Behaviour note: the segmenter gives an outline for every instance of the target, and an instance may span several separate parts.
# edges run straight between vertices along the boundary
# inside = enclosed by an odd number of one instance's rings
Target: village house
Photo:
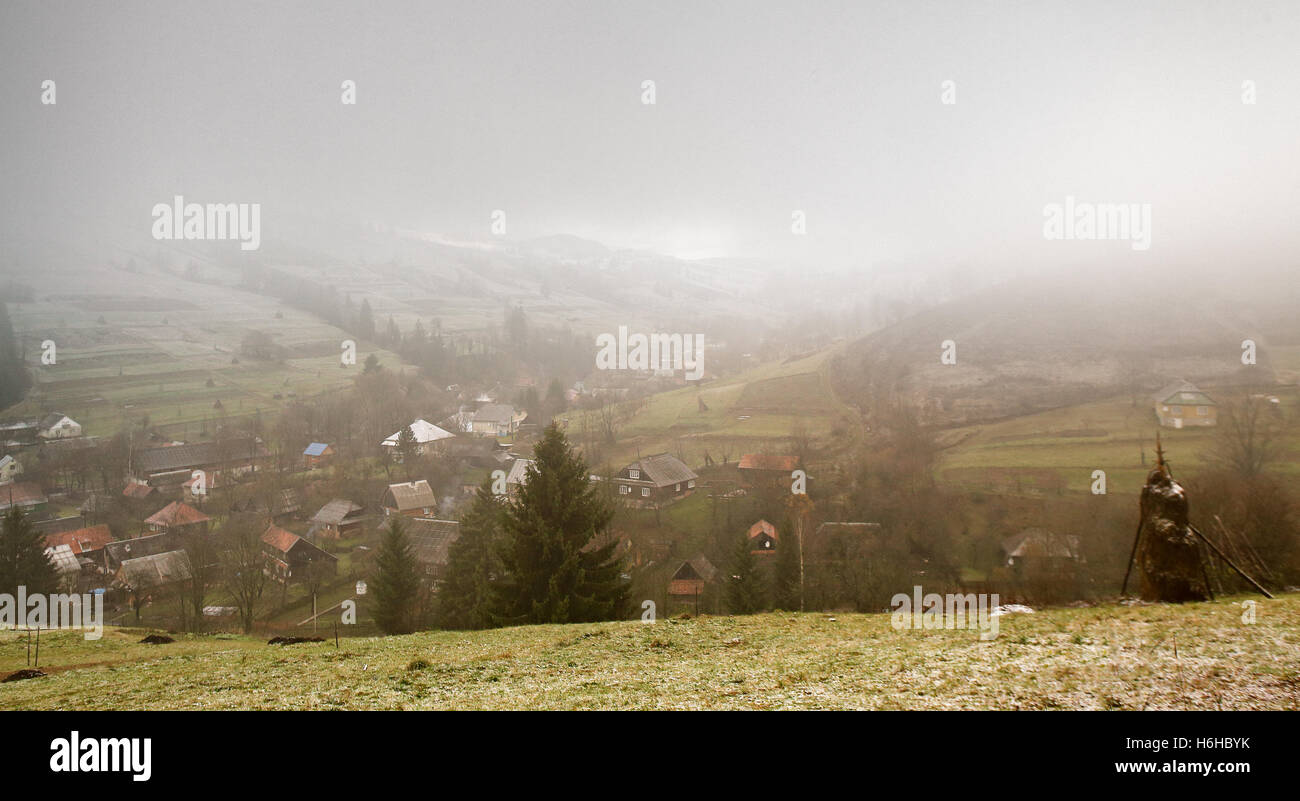
[[[21,464],[11,455],[4,455],[0,460],[0,485],[12,483],[21,474],[23,469]]]
[[[337,571],[338,558],[305,539],[272,523],[261,537],[267,556],[266,574],[275,580],[285,584],[295,577],[301,577],[315,567],[324,571],[325,575],[334,575]]]
[[[743,455],[738,464],[738,471],[743,485],[748,488],[763,486],[790,486],[793,471],[800,467],[797,457],[790,455],[774,455],[755,453]]]
[[[428,519],[413,519],[404,521],[404,530],[410,544],[412,554],[419,563],[425,575],[434,580],[440,580],[443,574],[449,558],[449,549],[459,536],[459,523],[455,521]]]
[[[289,487],[276,490],[270,494],[271,505],[268,509],[267,495],[262,494],[252,495],[231,504],[230,509],[232,513],[252,514],[271,519],[276,522],[281,522],[298,514],[301,510],[301,500],[297,489]]]
[[[491,403],[483,406],[475,411],[458,415],[463,431],[482,436],[507,437],[518,431],[520,425],[527,416],[526,411],[514,409],[513,405]]]
[[[179,534],[200,533],[206,533],[208,524],[211,518],[193,507],[178,501],[174,501],[146,519],[145,523],[153,533],[170,532]]]
[[[182,583],[189,581],[192,575],[189,557],[184,550],[172,550],[159,553],[130,558],[122,561],[114,573],[113,585],[130,596],[138,620],[140,607],[156,595],[171,594],[179,590]]]
[[[182,496],[184,500],[197,502],[227,489],[234,484],[228,477],[227,473],[221,471],[209,472],[201,472],[182,483]]]
[[[321,538],[336,539],[349,536],[360,531],[364,520],[364,510],[362,506],[345,499],[333,499],[323,506],[311,519],[312,525],[308,535],[312,539]]]
[[[395,514],[413,518],[421,517],[430,518],[437,512],[437,504],[435,495],[427,480],[420,480],[389,485],[381,502],[386,517]]]
[[[38,518],[46,516],[48,505],[48,500],[41,486],[34,482],[14,482],[0,487],[0,513],[7,511],[14,506],[20,509],[29,517]]]
[[[71,418],[60,413],[51,413],[42,418],[38,426],[37,437],[47,440],[78,437],[82,436],[82,426]]]
[[[79,557],[84,555],[98,557],[101,550],[114,540],[107,523],[49,534],[45,534],[45,544],[48,549],[63,545],[68,547],[74,555]]]
[[[1003,540],[1001,546],[1006,559],[1004,567],[996,568],[989,577],[1009,598],[1041,603],[1053,603],[1079,596],[1083,562],[1079,538],[1074,535],[1062,535],[1039,527],[1029,527]]]
[[[1213,426],[1217,424],[1217,403],[1189,381],[1178,380],[1164,387],[1153,396],[1155,413],[1161,426],[1178,429],[1190,426]]]
[[[101,550],[103,568],[105,573],[111,575],[115,574],[124,562],[131,559],[154,555],[177,550],[181,547],[181,538],[176,532],[166,532],[125,540],[119,540],[108,543]]]
[[[329,443],[313,442],[307,446],[303,453],[303,464],[306,469],[316,469],[325,466],[331,461],[335,454],[334,448]]]
[[[0,422],[0,446],[7,448],[22,448],[31,446],[38,443],[39,422],[34,420]]]
[[[173,445],[137,450],[131,456],[131,471],[133,479],[154,486],[177,486],[192,478],[194,471],[199,470],[209,473],[224,471],[232,478],[254,471],[269,455],[258,437],[246,437],[195,443]]]
[[[672,503],[693,493],[699,476],[677,458],[667,452],[640,459],[624,467],[612,479],[620,496],[637,505],[650,505],[657,506]]]
[[[1074,535],[1060,535],[1040,527],[1029,527],[1003,540],[1001,546],[1006,559],[1006,566],[1020,569],[1045,567],[1051,570],[1058,570],[1080,559],[1079,546],[1079,538]]]
[[[767,521],[761,519],[750,527],[747,533],[747,537],[749,544],[749,550],[753,553],[769,556],[775,553],[779,538],[779,533],[775,526]]]
[[[456,435],[422,419],[416,419],[409,427],[414,438],[415,452],[420,455],[430,455],[440,450],[444,441],[450,439],[454,439]],[[400,454],[400,441],[404,430],[399,430],[388,437],[380,444],[396,455]]]
[[[716,600],[705,596],[713,595],[709,591],[717,573],[716,569],[702,553],[681,563],[671,576],[668,587],[668,604],[667,615],[680,611],[688,611],[699,615],[702,605],[706,610],[713,607],[705,600]]]

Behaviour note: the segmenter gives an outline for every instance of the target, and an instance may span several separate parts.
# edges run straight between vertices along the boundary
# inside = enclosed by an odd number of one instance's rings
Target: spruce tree
[[[555,423],[549,425],[534,450],[534,461],[516,499],[507,504],[502,523],[504,540],[500,551],[503,573],[494,605],[498,619],[505,624],[586,622],[614,619],[622,615],[627,602],[628,587],[622,578],[623,562],[613,557],[616,541],[584,552],[583,548],[607,530],[614,513],[599,490],[590,483],[587,465],[573,450]]]
[[[799,545],[793,524],[787,517],[781,530],[782,535],[777,544],[776,551],[772,592],[773,607],[785,611],[800,611]]]
[[[764,575],[760,571],[756,559],[750,548],[749,538],[746,533],[741,533],[732,550],[726,582],[726,598],[729,614],[750,614],[764,610],[766,603],[766,584]]]
[[[401,516],[393,516],[384,534],[376,559],[376,574],[371,580],[375,602],[374,619],[385,634],[408,634],[415,630],[418,622],[421,590],[421,579],[418,565],[405,532],[405,526]]]
[[[496,553],[500,543],[502,517],[505,505],[491,492],[491,478],[478,488],[474,501],[460,520],[458,539],[450,546],[445,577],[438,589],[436,618],[438,627],[446,629],[480,629],[492,626],[493,578],[502,574]]]
[[[0,521],[0,592],[16,595],[18,586],[24,586],[28,594],[57,592],[58,576],[53,564],[45,552],[44,537],[34,528],[20,509],[15,506],[10,508]]]

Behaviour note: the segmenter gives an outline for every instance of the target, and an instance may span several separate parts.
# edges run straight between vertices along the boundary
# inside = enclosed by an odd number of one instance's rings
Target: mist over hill
[[[1107,272],[1104,276],[1032,277],[1005,282],[921,311],[856,341],[840,359],[840,387],[847,396],[866,403],[891,398],[924,409],[934,422],[947,423],[988,419],[1083,402],[1118,393],[1142,394],[1176,378],[1219,384],[1268,384],[1276,380],[1295,380],[1289,357],[1300,338],[1292,314],[1296,301],[1295,286],[1262,279],[1212,280],[1170,272],[1157,277]],[[1243,365],[1243,344],[1248,339],[1256,344],[1256,364]],[[940,360],[947,348],[953,358],[950,365]]]

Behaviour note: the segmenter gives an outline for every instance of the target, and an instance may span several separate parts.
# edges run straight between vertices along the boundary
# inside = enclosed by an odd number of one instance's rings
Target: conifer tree
[[[415,630],[419,622],[421,579],[418,565],[406,534],[403,519],[394,515],[385,531],[376,559],[376,574],[372,579],[375,607],[374,618],[381,630],[388,634],[408,634]]]
[[[58,584],[58,575],[45,550],[44,538],[32,525],[18,506],[12,506],[0,521],[0,593],[16,595],[18,586],[24,586],[28,594],[56,592]]]
[[[495,606],[497,619],[504,624],[587,622],[613,619],[622,615],[627,602],[628,587],[622,578],[622,560],[613,558],[614,541],[587,551],[582,550],[594,539],[606,533],[614,513],[599,490],[590,483],[587,464],[573,450],[556,424],[549,425],[534,451],[534,462],[517,497],[507,504],[502,523],[503,540],[500,552],[503,574]]]
[[[488,479],[478,489],[470,508],[460,519],[458,539],[450,546],[445,577],[438,589],[436,618],[438,626],[445,629],[480,629],[492,626],[493,579],[502,574],[496,551],[500,544],[504,504],[491,490],[492,479]]]
[[[741,533],[732,550],[726,582],[726,599],[728,610],[731,614],[750,614],[764,610],[766,602],[766,581],[750,548],[749,538],[746,533]]]
[[[786,611],[800,611],[799,563],[798,544],[792,522],[787,517],[781,530],[782,535],[777,544],[773,578],[772,597],[774,608]]]

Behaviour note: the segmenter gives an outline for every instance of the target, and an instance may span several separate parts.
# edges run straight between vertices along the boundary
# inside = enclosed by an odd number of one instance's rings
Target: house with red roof
[[[163,532],[186,533],[205,533],[211,518],[193,507],[181,502],[176,501],[167,505],[144,521],[151,531],[157,533]]]
[[[73,554],[78,556],[96,553],[113,541],[113,537],[107,524],[98,524],[93,526],[49,534],[45,538],[45,548],[53,548],[63,545],[68,546]]]
[[[799,459],[792,455],[779,455],[755,453],[743,455],[738,464],[738,471],[744,486],[752,488],[757,486],[783,484],[788,486],[792,479],[792,472],[799,468]]]
[[[267,558],[266,574],[281,583],[286,583],[295,577],[301,577],[314,568],[324,569],[328,575],[333,575],[337,569],[337,557],[292,532],[273,524],[268,526],[262,537],[262,541]]]
[[[753,553],[767,556],[775,553],[779,538],[779,533],[775,526],[767,521],[761,519],[750,527],[747,533],[747,537],[749,544],[749,550]]]

